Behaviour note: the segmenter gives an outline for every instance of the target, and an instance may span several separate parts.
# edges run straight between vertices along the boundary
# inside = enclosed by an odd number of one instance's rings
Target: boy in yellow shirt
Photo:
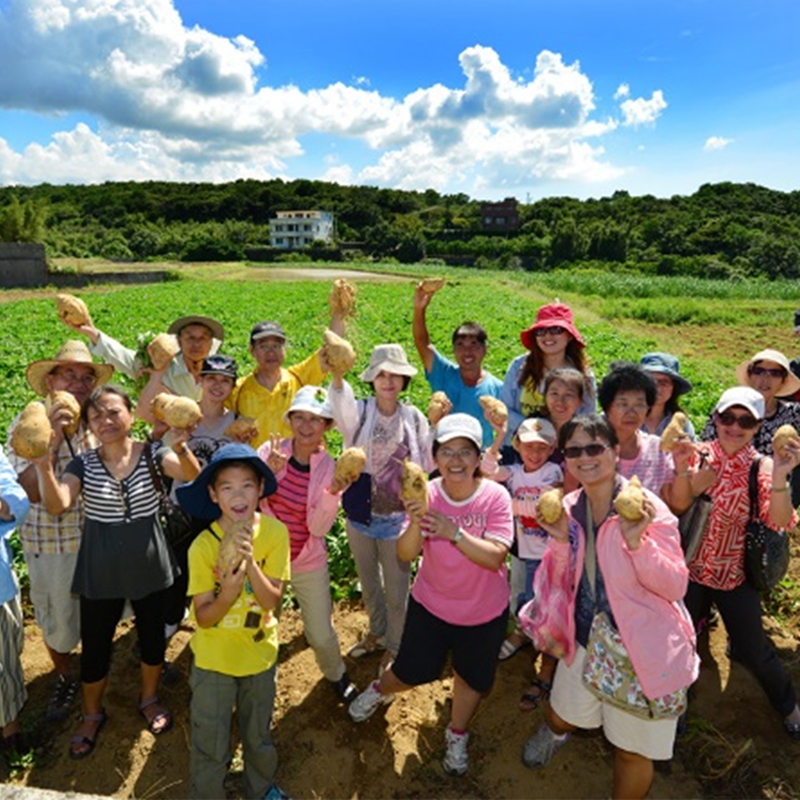
[[[230,721],[236,707],[244,758],[244,793],[247,798],[278,800],[287,797],[274,782],[278,756],[270,732],[275,695],[275,679],[278,645],[276,609],[280,607],[283,585],[289,578],[290,550],[287,526],[272,517],[257,515],[259,500],[276,490],[275,476],[251,447],[237,443],[220,447],[194,481],[177,489],[178,500],[193,516],[214,521],[194,540],[189,551],[189,594],[198,627],[190,643],[194,657],[191,675],[191,799],[225,797],[223,784],[230,759]]]

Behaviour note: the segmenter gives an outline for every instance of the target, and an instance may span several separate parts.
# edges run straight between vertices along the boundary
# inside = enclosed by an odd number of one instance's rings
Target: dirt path
[[[290,609],[281,620],[281,655],[274,733],[280,757],[279,780],[295,798],[458,798],[589,798],[610,796],[612,752],[600,734],[577,734],[546,769],[533,773],[522,766],[519,756],[523,741],[539,725],[542,712],[520,713],[516,704],[529,678],[530,658],[526,649],[500,666],[495,688],[479,710],[473,729],[470,772],[464,778],[450,778],[442,772],[443,734],[448,717],[451,677],[396,698],[393,704],[362,725],[355,726],[320,675],[304,639],[298,615]],[[142,798],[186,798],[189,763],[189,693],[185,676],[189,665],[188,630],[181,630],[172,641],[169,654],[182,676],[175,686],[162,688],[162,697],[176,713],[175,730],[158,740],[145,731],[135,709],[139,673],[129,654],[135,634],[125,622],[120,627],[106,703],[109,719],[94,754],[85,761],[71,761],[66,753],[78,714],[57,728],[46,728],[41,717],[50,680],[48,661],[37,628],[28,627],[24,663],[31,697],[25,711],[25,725],[37,739],[35,765],[13,781],[43,788]],[[674,762],[657,772],[651,798],[750,796],[793,797],[800,786],[800,745],[789,742],[756,683],[741,667],[730,668],[724,653],[724,631],[712,632],[713,660],[704,669],[692,710],[691,735],[680,739]],[[355,641],[366,621],[360,606],[342,606],[336,609],[336,624],[344,650]],[[362,688],[376,672],[377,656],[349,664],[352,676]],[[775,639],[798,678],[798,639],[785,636]],[[228,788],[229,797],[240,796],[236,758]],[[719,735],[702,721],[713,720]],[[723,773],[716,783],[710,779],[715,772]]]

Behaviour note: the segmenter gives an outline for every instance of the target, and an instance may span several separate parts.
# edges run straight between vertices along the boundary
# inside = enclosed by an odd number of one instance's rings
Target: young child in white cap
[[[520,573],[524,573],[524,585],[515,600],[515,612],[533,597],[533,579],[547,546],[547,534],[536,522],[536,505],[543,492],[562,485],[564,479],[562,469],[550,460],[556,446],[557,436],[554,426],[546,419],[532,417],[522,421],[512,439],[513,446],[520,455],[523,463],[499,465],[500,449],[506,434],[505,427],[497,429],[494,443],[485,453],[481,466],[485,475],[493,480],[506,483],[511,494],[515,526],[516,557],[521,563]],[[533,710],[548,697],[556,662],[552,657],[543,655],[541,669],[534,677],[529,688],[520,698],[520,709]],[[518,624],[504,642],[499,655],[500,661],[510,658],[529,641]]]

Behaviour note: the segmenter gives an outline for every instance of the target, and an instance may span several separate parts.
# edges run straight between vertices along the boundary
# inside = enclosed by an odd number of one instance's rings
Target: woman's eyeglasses
[[[785,377],[786,373],[784,369],[779,367],[777,368],[770,368],[759,366],[751,366],[748,373],[755,376],[762,376],[767,375],[773,378],[779,378],[783,379]]]
[[[561,326],[549,326],[535,329],[534,334],[537,338],[541,338],[547,335],[553,336],[557,336],[562,334],[566,332],[565,328]]]
[[[594,443],[583,446],[568,446],[563,449],[564,456],[569,459],[574,459],[579,458],[584,452],[587,456],[596,457],[602,454],[611,445],[600,443]]]
[[[760,420],[748,414],[738,416],[728,411],[716,414],[716,423],[728,427],[736,424],[743,430],[752,430],[760,424]]]
[[[474,449],[470,448],[463,448],[456,450],[445,448],[440,448],[436,454],[446,459],[451,459],[457,457],[464,460],[476,454]]]

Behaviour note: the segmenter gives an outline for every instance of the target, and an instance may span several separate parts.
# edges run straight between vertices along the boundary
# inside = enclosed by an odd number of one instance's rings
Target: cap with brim
[[[209,462],[193,481],[177,488],[176,492],[177,500],[184,509],[197,518],[204,520],[215,520],[221,516],[221,510],[218,504],[212,501],[209,492],[209,487],[218,471],[233,462],[244,462],[251,466],[264,481],[261,497],[265,497],[274,493],[277,488],[277,482],[271,470],[249,445],[234,443],[224,445],[215,451]]]
[[[175,335],[179,335],[181,330],[189,325],[197,324],[202,325],[210,329],[214,338],[220,341],[224,340],[224,329],[221,323],[212,318],[200,315],[190,315],[175,320],[169,327],[167,332]]]
[[[285,342],[286,336],[284,330],[281,325],[276,322],[270,321],[266,321],[257,324],[251,329],[250,338],[251,343],[258,340],[269,337],[281,339]]]
[[[198,375],[222,375],[231,378],[235,381],[238,376],[238,366],[236,361],[231,357],[219,354],[215,354],[209,356],[204,359]]]
[[[310,385],[306,385],[299,390],[295,395],[289,409],[283,414],[283,421],[288,425],[290,415],[295,412],[307,412],[326,419],[333,419],[333,413],[329,402],[327,393],[325,389],[321,387]]]
[[[724,391],[714,409],[715,413],[723,413],[730,408],[738,406],[748,409],[755,418],[760,420],[764,418],[765,408],[765,404],[764,399],[760,392],[748,386],[737,386]]]
[[[540,442],[552,446],[556,443],[557,434],[552,423],[545,419],[537,418],[528,418],[523,420],[514,435],[514,441],[523,443]]]
[[[565,304],[556,302],[540,307],[534,324],[520,333],[521,342],[529,351],[535,347],[535,330],[542,328],[559,326],[564,328],[576,341],[581,348],[586,344],[574,324],[572,309]]]
[[[787,372],[782,384],[775,394],[780,397],[793,395],[800,390],[800,379],[792,371],[787,357],[781,352],[774,349],[765,349],[757,353],[751,358],[743,362],[737,367],[736,374],[737,379],[742,386],[750,386],[748,368],[760,361],[770,361],[778,364]]]
[[[481,423],[473,416],[463,413],[453,413],[445,416],[437,424],[434,435],[436,443],[443,444],[457,438],[465,438],[473,442],[480,451],[482,445],[483,433]]]
[[[361,380],[371,384],[380,372],[385,372],[398,375],[412,377],[417,374],[417,369],[410,364],[402,346],[398,344],[381,344],[374,347],[371,355],[369,367],[360,376]]]
[[[671,378],[673,382],[675,396],[687,393],[693,389],[692,384],[685,378],[679,374],[679,362],[677,358],[669,353],[654,352],[643,355],[640,361],[641,367],[649,372],[664,374]]]
[[[31,363],[26,370],[26,377],[31,388],[40,396],[45,396],[49,393],[46,384],[46,376],[59,367],[68,365],[87,366],[93,369],[95,377],[95,387],[107,383],[114,371],[114,365],[95,363],[86,344],[79,340],[69,340],[63,344],[56,354],[54,359],[39,360]]]

